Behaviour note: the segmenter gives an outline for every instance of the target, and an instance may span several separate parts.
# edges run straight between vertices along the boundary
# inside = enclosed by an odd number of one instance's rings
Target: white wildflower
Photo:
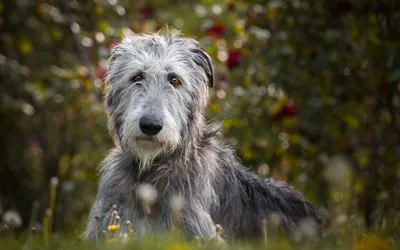
[[[301,233],[305,238],[309,239],[315,236],[317,233],[318,226],[314,219],[309,218],[307,219],[301,220],[299,223],[299,229]]]
[[[20,227],[22,224],[22,219],[20,215],[15,211],[13,211],[9,210],[11,211],[6,211],[3,215],[3,219],[4,223],[5,223],[11,227],[14,228]]]
[[[157,196],[157,192],[153,186],[149,184],[145,183],[138,185],[136,192],[140,199],[146,204],[153,204],[156,200]]]
[[[280,215],[276,213],[271,213],[269,216],[269,220],[267,221],[271,222],[271,224],[276,226],[280,224],[281,220]]]
[[[51,177],[50,182],[52,186],[57,186],[59,183],[59,179],[56,177]]]
[[[172,196],[170,201],[170,205],[173,211],[178,212],[182,209],[184,204],[184,200],[181,194],[177,194],[179,195],[174,195]]]

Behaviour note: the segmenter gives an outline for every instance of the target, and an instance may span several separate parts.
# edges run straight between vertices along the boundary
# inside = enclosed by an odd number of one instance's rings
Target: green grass
[[[52,230],[53,216],[58,181],[55,177],[50,183],[50,189],[49,206],[45,211],[43,219],[38,218],[38,203],[33,205],[31,220],[27,228],[32,228],[35,223],[42,220],[42,226],[40,230],[14,231],[12,225],[16,220],[9,219],[10,226],[4,228],[4,224],[0,224],[0,250],[12,249],[33,250],[59,249],[64,250],[75,249],[79,250],[104,249],[143,249],[147,250],[156,249],[174,250],[217,249],[231,249],[250,250],[254,249],[299,250],[329,250],[338,249],[361,250],[389,250],[400,249],[400,229],[393,223],[388,223],[378,228],[367,230],[359,224],[355,218],[343,217],[335,219],[329,216],[325,218],[329,224],[324,226],[321,235],[317,236],[312,224],[303,224],[299,228],[298,237],[294,240],[289,240],[278,226],[274,227],[274,233],[264,231],[263,238],[256,240],[230,241],[224,244],[217,240],[220,236],[220,231],[224,229],[217,226],[216,239],[206,241],[198,239],[192,241],[184,240],[180,233],[180,226],[179,216],[174,216],[173,225],[169,234],[163,237],[156,237],[149,235],[140,240],[135,239],[135,233],[132,229],[130,222],[126,222],[122,225],[119,218],[116,205],[112,211],[112,219],[106,231],[97,233],[105,235],[103,243],[95,240],[89,242],[82,240],[80,236],[84,229],[83,222],[77,224],[77,229],[70,231]],[[122,226],[126,227],[127,234],[121,234]],[[273,219],[268,221],[275,224]],[[14,214],[11,218],[19,215]],[[142,199],[143,204],[147,203]],[[179,213],[179,209],[174,211]]]
[[[321,250],[340,249],[363,250],[369,250],[400,249],[400,241],[390,237],[381,236],[377,233],[365,233],[354,235],[354,232],[338,231],[322,237],[314,237],[308,240],[290,241],[284,237],[268,237],[259,241],[243,241],[229,242],[225,245],[214,240],[200,242],[200,240],[190,241],[186,241],[178,238],[172,233],[166,237],[147,237],[140,241],[131,239],[127,242],[121,242],[121,237],[109,237],[106,243],[89,242],[81,240],[76,233],[69,232],[65,233],[55,233],[51,235],[51,240],[47,246],[43,240],[43,235],[39,232],[30,235],[26,232],[17,236],[11,232],[0,236],[0,249],[21,249],[25,250],[48,249],[62,249],[66,250],[71,249],[83,250],[100,249],[144,249],[148,250],[155,249],[177,250],[214,249],[239,249],[243,250],[262,249],[277,249],[287,250],[291,249],[306,250]]]

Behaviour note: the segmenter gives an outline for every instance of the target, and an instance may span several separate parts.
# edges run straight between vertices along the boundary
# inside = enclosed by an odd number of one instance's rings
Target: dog
[[[212,239],[216,237],[217,224],[222,226],[224,239],[255,238],[261,237],[266,229],[271,231],[273,220],[291,237],[298,234],[302,222],[307,221],[319,228],[321,221],[312,205],[293,187],[286,183],[267,178],[262,179],[242,164],[232,149],[221,138],[220,125],[206,122],[204,117],[210,88],[214,86],[214,72],[212,60],[195,39],[182,37],[177,31],[169,34],[137,34],[126,37],[111,52],[107,77],[108,86],[105,103],[109,124],[109,131],[115,142],[115,146],[102,163],[100,169],[100,178],[96,200],[90,212],[87,227],[84,234],[87,239],[94,238],[98,232],[105,230],[112,220],[113,209],[117,210],[121,223],[128,221],[139,239],[149,232],[156,235],[167,233],[174,225],[173,217],[174,211],[170,200],[180,196],[182,201],[178,216],[182,232],[185,236]],[[156,196],[146,210],[142,209],[145,205],[137,191],[143,184],[154,188]]]

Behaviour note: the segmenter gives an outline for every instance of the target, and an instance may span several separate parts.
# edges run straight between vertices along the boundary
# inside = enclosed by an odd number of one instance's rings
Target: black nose
[[[139,122],[139,126],[142,132],[149,136],[154,135],[155,135],[161,130],[163,125],[162,120],[150,115],[148,115],[142,117]]]

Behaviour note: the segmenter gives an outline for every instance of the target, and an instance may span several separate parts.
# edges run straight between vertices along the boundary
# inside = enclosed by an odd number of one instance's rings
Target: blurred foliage
[[[2,80],[0,86],[0,211],[16,210],[22,216],[23,228],[28,226],[34,202],[39,200],[40,208],[38,217],[42,218],[49,203],[49,179],[55,175],[59,178],[53,228],[57,232],[80,231],[85,224],[88,210],[94,199],[97,186],[96,168],[113,144],[107,130],[107,121],[103,108],[104,79],[110,50],[124,34],[151,32],[174,27],[182,31],[183,35],[197,38],[214,59],[216,84],[211,94],[207,118],[224,121],[224,135],[235,148],[245,164],[251,167],[261,175],[275,178],[293,184],[311,200],[323,215],[327,234],[335,232],[344,234],[356,228],[360,233],[368,230],[381,232],[393,239],[399,239],[400,211],[400,94],[400,2],[391,0],[370,1],[340,0],[209,1],[84,0],[80,1],[57,0],[18,0],[1,2],[0,65]],[[41,229],[41,224],[36,222],[35,227]]]

